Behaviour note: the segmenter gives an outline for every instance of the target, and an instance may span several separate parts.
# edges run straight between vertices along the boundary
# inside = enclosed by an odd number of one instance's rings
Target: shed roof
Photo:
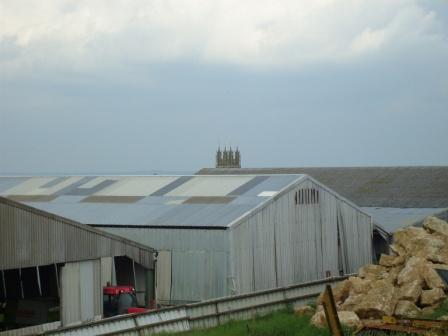
[[[0,177],[0,195],[82,223],[97,226],[121,226],[195,228],[224,229],[236,220],[271,199],[282,190],[304,178],[304,175],[277,175],[213,176],[74,176],[52,177]]]
[[[403,227],[414,225],[419,225],[427,216],[435,216],[440,218],[446,220],[447,211],[448,209],[438,208],[389,208],[367,207],[363,207],[363,209],[372,216],[374,223],[379,225],[391,233]]]
[[[448,166],[427,166],[425,167],[312,167],[282,168],[229,168],[225,169],[209,168],[201,169],[197,174],[208,175],[215,175],[226,174],[231,175],[254,174],[308,174],[361,207],[402,208],[448,208]]]
[[[22,268],[59,263],[94,259],[102,257],[121,256],[127,256],[147,268],[152,269],[154,249],[138,243],[79,223],[74,221],[0,196],[0,269]]]

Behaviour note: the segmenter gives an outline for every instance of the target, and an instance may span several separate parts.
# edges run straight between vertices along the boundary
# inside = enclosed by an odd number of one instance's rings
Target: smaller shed
[[[18,327],[46,323],[59,318],[64,326],[101,317],[103,308],[102,287],[108,283],[120,285],[132,285],[144,295],[146,305],[154,298],[154,249],[126,239],[29,206],[0,196],[0,302],[7,302],[7,306],[14,311],[7,322],[12,326]]]

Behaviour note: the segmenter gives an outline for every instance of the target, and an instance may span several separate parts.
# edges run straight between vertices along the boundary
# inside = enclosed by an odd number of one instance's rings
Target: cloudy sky
[[[420,1],[360,0],[119,0],[0,0],[0,174],[101,173],[126,173],[150,171],[192,171],[214,164],[214,152],[218,146],[240,146],[244,167],[308,166],[448,165],[448,1],[436,0]]]

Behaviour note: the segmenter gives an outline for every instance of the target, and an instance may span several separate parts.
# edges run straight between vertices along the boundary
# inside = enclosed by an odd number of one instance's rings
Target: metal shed
[[[203,168],[196,174],[203,175],[220,175],[271,174],[308,174],[355,203],[372,216],[374,227],[374,235],[373,242],[375,259],[378,260],[380,253],[389,253],[389,243],[392,239],[391,233],[403,227],[414,225],[420,225],[426,216],[435,216],[446,221],[448,217],[448,166],[406,166],[396,167],[300,167],[278,168]]]
[[[90,176],[14,178],[0,178],[0,194],[33,206],[153,247],[159,251],[157,262],[157,293],[159,302],[182,303],[271,288],[353,272],[372,259],[372,223],[369,215],[346,199],[307,175],[256,175],[228,176]]]
[[[154,289],[149,278],[154,274],[154,250],[141,244],[99,230],[62,217],[0,196],[0,302],[13,302],[16,306],[15,321],[9,321],[11,325],[24,326],[48,322],[47,308],[53,311],[60,307],[60,320],[64,326],[101,317],[103,308],[102,287],[108,283],[117,283],[117,278],[131,278],[126,274],[118,273],[116,257],[122,264],[128,260],[149,279],[142,288],[149,295],[154,295]],[[136,278],[130,279],[135,286]],[[27,313],[20,313],[24,308]]]

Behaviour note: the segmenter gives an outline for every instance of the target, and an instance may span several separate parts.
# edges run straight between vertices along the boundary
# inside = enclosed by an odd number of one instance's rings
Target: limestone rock
[[[356,329],[362,325],[361,321],[357,315],[354,312],[350,311],[338,311],[338,315],[341,325]]]
[[[447,261],[447,258],[445,254],[442,250],[446,245],[446,244],[443,240],[431,235],[429,235],[426,237],[417,238],[412,240],[412,251],[410,254],[417,257],[421,257],[431,261],[443,263]]]
[[[358,272],[358,276],[361,278],[371,280],[379,280],[383,278],[383,277],[387,272],[387,271],[386,267],[379,265],[369,264],[360,268]]]
[[[404,267],[404,265],[399,265],[401,266],[397,266],[390,268],[386,275],[384,276],[384,280],[386,280],[390,282],[392,284],[396,285],[397,283],[398,274],[401,272]]]
[[[434,268],[428,265],[423,275],[423,280],[424,278],[425,282],[430,289],[439,288],[444,288],[446,287],[444,282],[440,277],[437,272]]]
[[[323,328],[326,326],[326,322],[325,315],[324,311],[317,311],[312,317],[310,323],[315,326],[319,328]]]
[[[373,283],[372,288],[364,297],[360,303],[355,307],[355,313],[361,318],[381,318],[385,315],[393,315],[397,301],[396,296],[396,290],[394,286],[389,282],[385,280],[380,280]]]
[[[399,256],[401,256],[406,257],[407,255],[406,249],[402,246],[398,244],[395,243],[390,245],[390,250],[391,248],[392,252]]]
[[[336,304],[340,304],[344,302],[345,300],[349,295],[350,291],[351,284],[347,279],[343,281],[336,284],[332,289],[334,300]],[[319,296],[316,301],[317,305],[322,305],[323,291]]]
[[[398,230],[394,232],[393,236],[393,240],[394,242],[393,247],[397,246],[396,245],[400,246],[405,249],[406,253],[410,250],[410,246],[411,240],[416,238],[423,237],[427,236],[427,232],[422,228],[412,227],[407,227]]]
[[[396,256],[381,254],[380,261],[379,259],[379,264],[386,267],[392,267],[400,265],[404,263],[405,261],[405,257],[400,255]]]
[[[354,312],[346,311],[338,311],[338,316],[341,324],[347,326],[347,327],[356,328],[360,326],[361,326],[361,322],[359,318]],[[312,317],[310,323],[315,326],[319,328],[324,328],[327,324],[326,320],[325,313],[324,311],[317,311]]]
[[[410,257],[407,262],[405,266],[398,275],[397,280],[398,285],[402,285],[406,283],[415,282],[413,281],[418,281],[422,282],[423,280],[422,275],[423,277],[423,271],[426,267],[426,262],[424,258],[416,257]]]
[[[363,294],[351,294],[339,308],[342,311],[352,311],[354,312],[359,304],[364,300],[365,293],[361,293]]]
[[[359,294],[364,294],[370,289],[372,284],[372,280],[364,279],[357,277],[349,277],[348,281],[351,283],[350,290],[350,296],[356,295]]]
[[[415,318],[421,314],[421,310],[413,303],[409,301],[405,300],[399,300],[397,304],[395,310],[395,315],[401,317]]]
[[[333,294],[334,300],[336,304],[344,302],[349,295],[350,291],[351,284],[349,280],[345,280],[343,281],[338,283],[333,289]]]
[[[421,295],[420,300],[421,305],[426,306],[434,305],[435,304],[441,302],[444,298],[445,300],[446,296],[442,288],[435,288],[433,289],[427,290],[423,290]]]
[[[406,300],[415,303],[417,302],[422,292],[421,282],[420,280],[417,280],[407,283],[406,282],[403,286],[399,288],[399,300]]]
[[[442,220],[432,216],[430,216],[425,219],[423,223],[423,227],[430,232],[436,232],[447,237],[448,237],[448,223]]]
[[[300,306],[294,307],[294,314],[300,316],[307,315],[311,315],[315,313],[315,310],[310,306],[306,305],[304,306]]]
[[[443,263],[448,262],[448,248],[445,239],[439,236],[429,233],[422,228],[412,227],[408,227],[403,229],[397,230],[394,234],[394,243],[403,247],[408,255],[417,257],[421,257],[431,261]]]

